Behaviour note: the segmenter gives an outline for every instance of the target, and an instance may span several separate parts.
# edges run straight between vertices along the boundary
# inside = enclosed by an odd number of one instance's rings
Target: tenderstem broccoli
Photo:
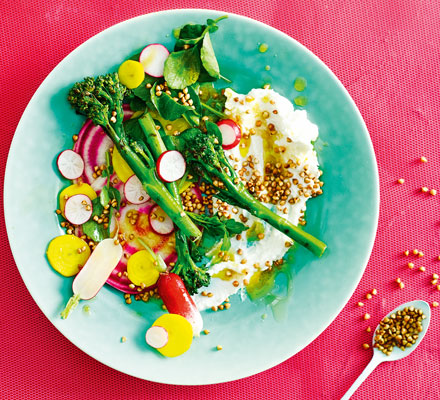
[[[318,256],[322,255],[326,248],[324,243],[296,226],[286,219],[281,217],[272,211],[250,194],[228,161],[223,151],[221,133],[214,123],[206,121],[206,133],[194,127],[183,132],[178,137],[178,148],[184,155],[187,163],[197,175],[215,187],[217,191],[216,197],[232,205],[245,209],[253,215],[263,220]]]
[[[121,155],[139,179],[148,194],[166,213],[187,237],[197,238],[201,236],[201,232],[184,211],[180,203],[172,196],[156,173],[156,164],[149,148],[145,143],[127,135],[123,126],[123,101],[127,88],[119,82],[118,73],[112,73],[102,76],[85,78],[83,81],[75,83],[68,93],[68,100],[78,113],[82,114],[91,119],[94,124],[100,126],[113,142]]]
[[[175,235],[177,258],[176,264],[171,272],[175,273],[181,277],[187,289],[190,294],[195,294],[200,287],[208,286],[211,278],[204,266],[197,266],[190,254],[188,241],[189,239],[183,230],[176,228]],[[151,150],[153,157],[157,160],[162,153],[168,150],[173,150],[174,147],[170,137],[166,137],[162,138],[160,134],[156,128],[156,124],[147,111],[138,121],[144,135],[145,142]],[[169,191],[180,205],[181,199],[177,186],[175,182],[166,183]]]

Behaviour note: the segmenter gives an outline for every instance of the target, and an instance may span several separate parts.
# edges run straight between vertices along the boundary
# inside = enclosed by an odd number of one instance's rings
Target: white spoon
[[[407,307],[412,306],[417,309],[421,309],[426,317],[422,322],[423,331],[418,334],[418,338],[415,343],[410,347],[405,349],[404,351],[397,347],[394,347],[391,354],[387,355],[378,349],[374,347],[373,348],[373,356],[370,362],[361,374],[341,399],[342,400],[348,400],[362,383],[379,364],[385,361],[394,361],[402,359],[412,353],[420,343],[424,336],[429,326],[431,314],[431,312],[429,304],[421,300],[418,300],[406,303],[399,306],[388,314],[387,317],[394,313]],[[379,327],[378,325],[373,335],[373,345],[374,346],[374,338]]]

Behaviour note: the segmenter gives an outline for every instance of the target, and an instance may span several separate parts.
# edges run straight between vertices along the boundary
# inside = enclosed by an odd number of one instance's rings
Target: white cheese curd
[[[312,144],[318,138],[318,127],[309,121],[305,110],[295,110],[293,104],[287,99],[271,89],[253,89],[247,95],[239,94],[228,88],[224,91],[226,97],[225,114],[239,125],[242,131],[242,139],[239,145],[224,152],[245,183],[249,185],[252,177],[261,177],[260,183],[265,179],[269,180],[276,175],[266,170],[267,163],[282,172],[283,187],[289,190],[283,193],[284,198],[275,199],[273,190],[270,194],[264,185],[257,185],[257,198],[279,215],[287,219],[296,225],[305,223],[303,216],[307,200],[322,193],[317,157]],[[250,281],[254,273],[269,268],[273,262],[283,258],[292,240],[265,222],[253,216],[248,211],[229,206],[227,214],[251,228],[255,222],[264,228],[264,237],[254,241],[248,242],[246,231],[231,239],[231,248],[227,253],[230,259],[210,266],[209,272],[212,278],[209,286],[201,289],[193,298],[200,311],[220,305],[230,296],[243,289]],[[214,198],[214,212],[218,208]]]

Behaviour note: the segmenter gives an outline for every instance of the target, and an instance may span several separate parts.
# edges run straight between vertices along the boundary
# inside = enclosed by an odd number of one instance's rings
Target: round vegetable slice
[[[183,156],[179,151],[174,150],[170,150],[162,153],[157,161],[157,171],[159,176],[163,181],[168,182],[174,182],[180,179],[184,176],[186,169],[186,162]]]
[[[156,44],[151,44],[145,47],[141,53],[139,58],[139,62],[143,65],[144,71],[149,75],[155,77],[163,77],[164,65],[165,61],[169,55],[168,49],[164,46],[160,44],[154,43]]]
[[[154,285],[157,281],[159,277],[159,271],[155,264],[154,265],[155,260],[149,252],[145,250],[140,250],[133,254],[129,257],[127,263],[127,268],[128,278],[134,285],[140,286],[143,284],[147,287]]]
[[[193,336],[193,331],[190,323],[183,317],[177,314],[164,314],[157,319],[153,324],[153,327],[158,326],[164,328],[168,334],[168,342],[162,347],[157,349],[161,354],[167,357],[176,357],[186,352],[191,347]]]
[[[118,72],[119,78],[122,84],[124,84],[127,88],[132,89],[137,88],[143,81],[145,76],[144,67],[140,62],[132,60],[127,60],[120,65]]]
[[[64,210],[67,199],[74,195],[81,194],[86,195],[90,200],[94,200],[97,196],[96,192],[95,192],[91,186],[85,183],[76,183],[69,186],[62,190],[59,195],[59,208],[64,216]]]
[[[171,218],[164,212],[160,206],[156,205],[152,209],[150,213],[149,220],[150,225],[153,231],[158,234],[162,235],[166,235],[171,234],[174,230],[174,224]]]
[[[86,242],[77,236],[71,235],[62,235],[55,238],[49,243],[46,254],[49,262],[52,268],[63,276],[68,277],[76,275],[79,271],[79,266],[83,266],[86,262],[90,255],[90,249]]]
[[[59,170],[63,177],[70,180],[77,179],[83,174],[84,170],[84,162],[81,156],[77,153],[69,149],[70,150],[65,150],[60,153],[57,158],[57,165]]]
[[[125,183],[124,188],[124,193],[126,200],[133,204],[142,204],[150,200],[150,197],[145,190],[142,185],[142,184],[136,175],[132,175]]]
[[[225,119],[217,122],[217,126],[218,126],[222,134],[222,145],[223,149],[228,150],[233,148],[237,146],[241,139],[241,129],[233,120],[229,119]]]
[[[156,349],[163,348],[168,342],[168,336],[169,338],[168,332],[164,327],[160,326],[153,326],[147,330],[146,335],[146,342],[152,347]]]
[[[89,197],[83,194],[78,194],[68,198],[65,204],[64,210],[64,214],[66,218],[71,224],[76,225],[80,225],[88,221],[92,215],[93,209],[92,202]]]
[[[113,146],[112,159],[112,163],[114,170],[114,171],[120,180],[125,183],[130,177],[134,175],[134,173],[127,163],[126,162],[122,157],[115,146],[114,148]]]

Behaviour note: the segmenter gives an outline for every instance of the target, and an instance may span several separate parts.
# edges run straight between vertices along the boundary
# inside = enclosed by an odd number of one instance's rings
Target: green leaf
[[[206,124],[207,133],[213,135],[217,138],[218,142],[218,146],[221,146],[222,144],[222,134],[220,130],[216,124],[210,121],[206,121],[205,126]]]
[[[169,87],[175,89],[182,89],[196,82],[200,73],[200,56],[198,47],[194,47],[189,49],[171,53],[165,61],[164,74],[165,79],[167,82]]]
[[[169,121],[173,121],[183,116],[187,111],[193,111],[191,107],[187,106],[175,101],[172,97],[164,92],[159,96],[156,95],[156,83],[151,92],[151,100],[161,117]]]
[[[89,221],[88,221],[82,225],[82,229],[84,234],[91,238],[95,243],[97,243],[109,237],[109,229],[104,228],[103,224],[99,224],[92,219],[96,214],[99,218],[103,211],[103,207],[99,196],[92,201],[93,209],[92,215]]]
[[[203,40],[203,44],[200,53],[201,60],[203,66],[211,77],[218,79],[220,78],[220,72],[219,67],[212,44],[209,33],[206,34]]]
[[[137,88],[133,89],[133,94],[146,102],[150,100],[150,94],[151,88],[147,88],[146,85],[149,84],[153,86],[158,80],[158,78],[155,78],[148,75],[145,75],[144,81],[140,84]]]

